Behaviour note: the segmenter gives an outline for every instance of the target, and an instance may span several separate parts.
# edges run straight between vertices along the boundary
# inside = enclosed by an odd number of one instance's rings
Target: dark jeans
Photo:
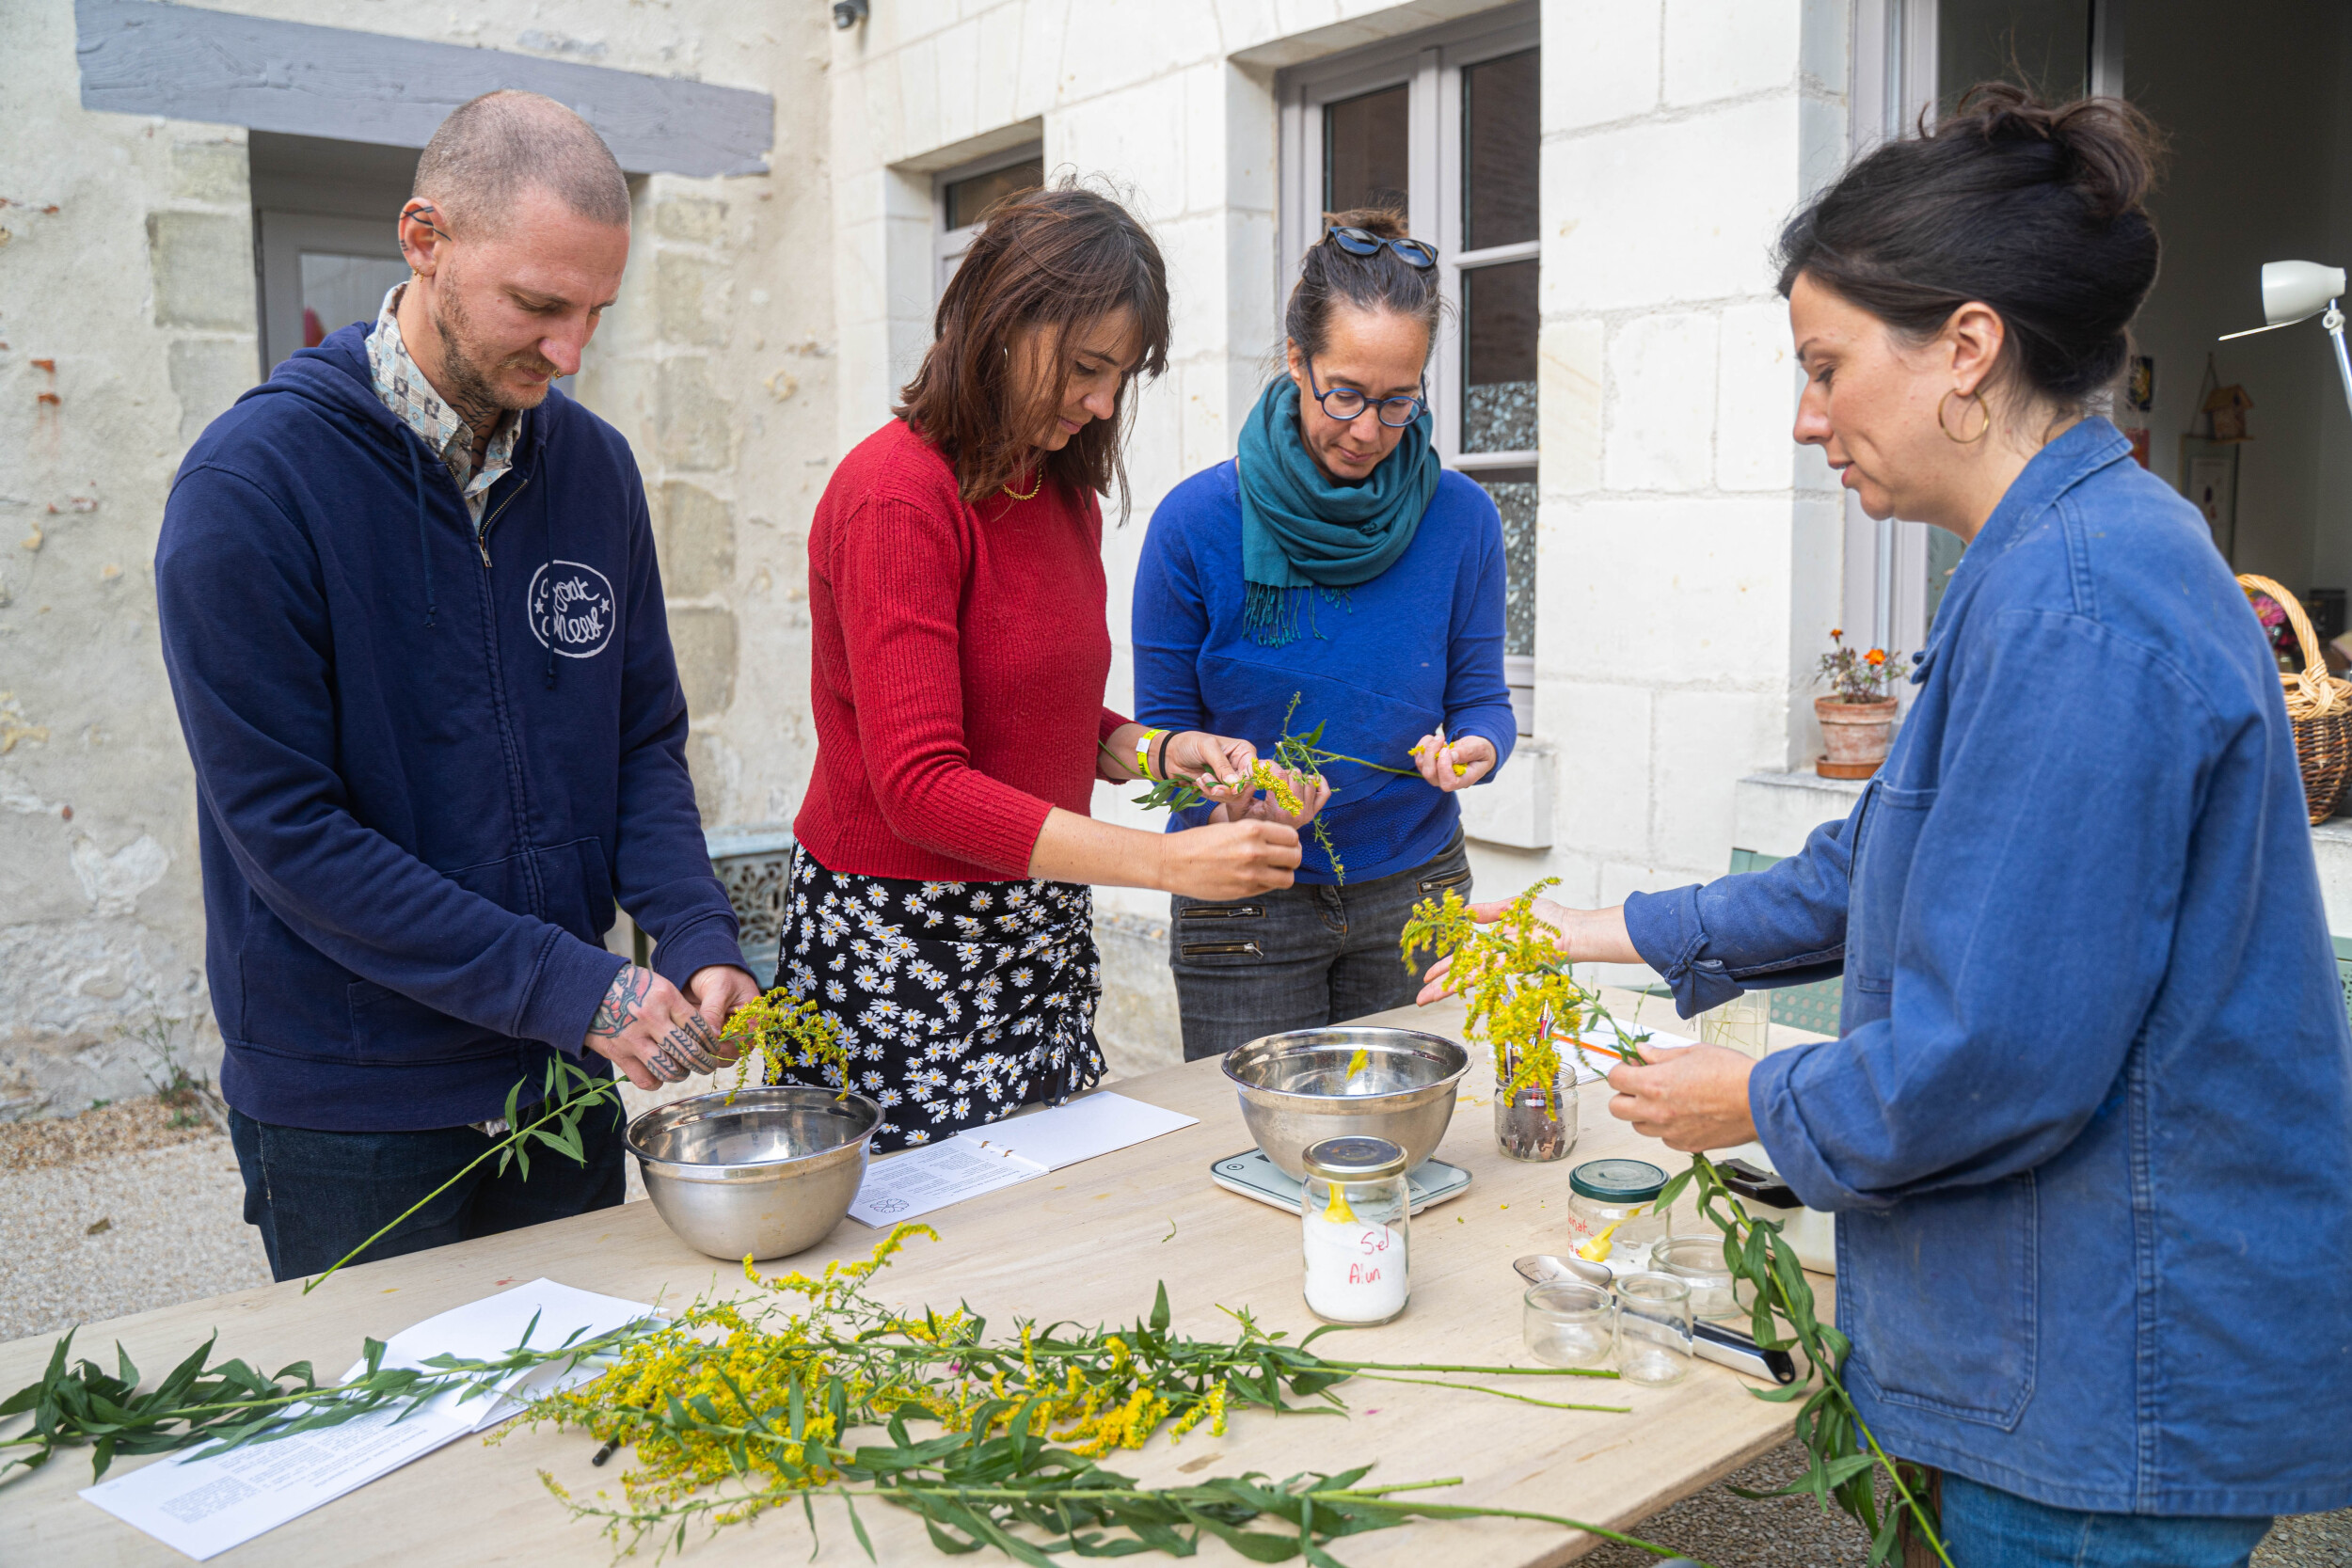
[[[246,1187],[244,1218],[260,1230],[275,1278],[281,1281],[322,1273],[490,1148],[495,1141],[474,1127],[421,1132],[339,1132],[262,1124],[230,1109],[230,1133]],[[617,1108],[595,1107],[585,1112],[580,1126],[586,1166],[533,1141],[529,1180],[511,1160],[501,1176],[494,1157],[376,1243],[358,1261],[371,1261],[619,1205],[626,1196],[623,1124]]]
[[[2273,1522],[2270,1518],[2142,1515],[2087,1513],[2050,1506],[1946,1472],[1941,1485],[1942,1533],[1957,1568],[2243,1568]]]
[[[1419,969],[1406,969],[1398,951],[1402,931],[1413,904],[1452,888],[1469,898],[1471,876],[1459,832],[1445,848],[1422,867],[1343,887],[1302,885],[1244,899],[1216,904],[1172,895],[1169,939],[1186,1061],[1218,1055],[1263,1035],[1334,1023],[1409,1004],[1420,990]]]

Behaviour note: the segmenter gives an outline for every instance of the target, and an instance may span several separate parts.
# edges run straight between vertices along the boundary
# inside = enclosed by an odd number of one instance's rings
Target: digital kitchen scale
[[[1209,1169],[1213,1180],[1220,1187],[1295,1214],[1300,1212],[1302,1184],[1286,1174],[1259,1148],[1252,1148],[1215,1162]],[[1472,1179],[1469,1170],[1432,1159],[1408,1173],[1409,1213],[1418,1214],[1430,1206],[1452,1199],[1469,1189]]]

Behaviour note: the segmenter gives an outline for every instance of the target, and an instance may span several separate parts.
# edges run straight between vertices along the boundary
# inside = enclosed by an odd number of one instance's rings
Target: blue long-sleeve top
[[[1336,794],[1320,816],[1351,884],[1425,864],[1446,846],[1459,823],[1459,801],[1419,777],[1409,749],[1443,723],[1448,740],[1482,735],[1495,746],[1498,771],[1511,754],[1517,731],[1503,673],[1504,568],[1500,515],[1487,493],[1461,473],[1444,472],[1410,546],[1384,573],[1336,600],[1309,590],[1295,640],[1270,649],[1252,641],[1245,618],[1240,503],[1235,464],[1229,460],[1185,480],[1160,503],[1151,522],[1136,580],[1132,622],[1136,718],[1148,725],[1205,731],[1251,740],[1269,760],[1295,693],[1295,733],[1323,725],[1322,748],[1409,771],[1406,777],[1339,762],[1325,769]],[[1306,834],[1298,882],[1327,886],[1338,879],[1313,834]],[[1170,832],[1198,824],[1206,807],[1175,816]]]
[[[2111,424],[2091,419],[2054,441],[2027,466],[1964,555],[1935,620],[1910,714],[1884,766],[1847,820],[1818,829],[1803,852],[1762,872],[1627,901],[1628,932],[1688,1014],[1747,989],[1844,974],[1840,1038],[1766,1056],[1749,1080],[1753,1117],[1774,1165],[1807,1205],[1838,1212],[1838,1322],[1855,1342],[1847,1383],[1883,1449],[2057,1506],[2100,1512],[2247,1515],[2339,1509],[2352,1502],[2352,1446],[2311,1421],[2352,1403],[2352,1037],[2328,939],[2289,721],[2262,631],[2193,508],[2136,465]]]

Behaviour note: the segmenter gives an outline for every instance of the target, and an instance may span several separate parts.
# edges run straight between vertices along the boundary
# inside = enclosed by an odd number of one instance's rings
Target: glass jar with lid
[[[1409,1293],[1409,1195],[1405,1150],[1393,1142],[1362,1134],[1325,1139],[1304,1149],[1301,1209],[1305,1299],[1311,1310],[1325,1322],[1364,1325],[1387,1323],[1404,1312]]]
[[[1612,1157],[1578,1164],[1570,1173],[1571,1251],[1581,1258],[1608,1263],[1619,1271],[1645,1270],[1652,1245],[1671,1234],[1671,1213],[1655,1212],[1653,1205],[1668,1177],[1661,1167],[1645,1161]]]

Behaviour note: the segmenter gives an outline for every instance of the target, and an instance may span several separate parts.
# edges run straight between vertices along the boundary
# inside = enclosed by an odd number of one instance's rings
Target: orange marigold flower
[[[1874,667],[1884,663],[1886,656],[1883,650],[1872,648],[1866,655],[1866,661]]]

